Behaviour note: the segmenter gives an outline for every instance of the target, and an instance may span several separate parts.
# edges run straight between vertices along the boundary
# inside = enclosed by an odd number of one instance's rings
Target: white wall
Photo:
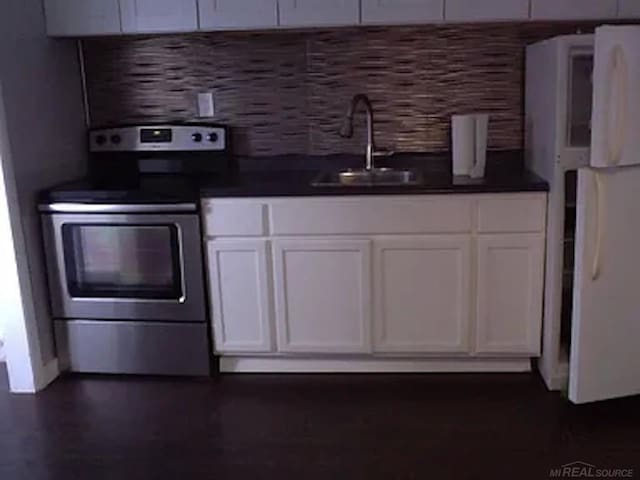
[[[25,311],[25,321],[34,323],[38,343],[40,347],[39,358],[33,360],[45,366],[55,359],[51,320],[49,314],[39,217],[36,210],[37,192],[56,183],[80,176],[84,172],[85,158],[85,132],[81,82],[75,42],[68,40],[51,40],[46,37],[42,0],[3,0],[0,9],[0,80],[2,84],[8,143],[8,156],[15,185],[25,254],[17,257],[22,290],[28,289],[31,300]],[[9,343],[12,329],[5,325]],[[9,202],[15,202],[9,194]]]
[[[0,362],[4,362],[5,360],[4,344],[5,338],[5,334],[2,321],[0,318]]]
[[[6,345],[7,363],[12,391],[26,392],[35,391],[39,382],[36,377],[42,369],[38,369],[39,362],[33,360],[41,357],[40,345],[31,298],[30,279],[28,274],[20,274],[20,258],[26,257],[24,241],[12,162],[2,92],[2,86],[0,82],[0,167],[0,230],[0,268],[2,272],[2,288],[0,288],[0,310],[6,330],[6,337],[9,341]]]

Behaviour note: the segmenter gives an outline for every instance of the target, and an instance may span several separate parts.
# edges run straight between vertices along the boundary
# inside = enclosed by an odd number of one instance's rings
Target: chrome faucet
[[[365,106],[367,122],[367,136],[366,159],[365,170],[375,170],[374,159],[377,156],[389,156],[393,152],[376,151],[374,137],[374,119],[372,106],[370,101],[366,95],[362,94],[357,94],[352,98],[342,126],[339,133],[343,138],[351,138],[353,135],[353,119],[356,109],[361,102]]]

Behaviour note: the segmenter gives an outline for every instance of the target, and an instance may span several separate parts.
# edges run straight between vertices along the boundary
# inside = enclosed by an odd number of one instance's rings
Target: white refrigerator
[[[596,29],[595,35],[559,37],[527,48],[526,99],[526,148],[528,165],[549,181],[548,238],[546,258],[543,354],[538,365],[549,389],[568,389],[568,398],[575,403],[584,403],[640,394],[640,26],[604,26]]]

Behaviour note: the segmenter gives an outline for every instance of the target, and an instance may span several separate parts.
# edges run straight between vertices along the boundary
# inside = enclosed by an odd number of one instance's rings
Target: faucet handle
[[[391,150],[374,150],[373,152],[373,156],[376,157],[390,157],[394,155],[395,153],[395,151]]]

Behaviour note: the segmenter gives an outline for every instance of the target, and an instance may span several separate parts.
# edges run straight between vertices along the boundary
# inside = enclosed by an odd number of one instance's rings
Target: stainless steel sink
[[[422,175],[420,171],[410,169],[376,168],[371,170],[363,169],[351,169],[333,172],[325,172],[319,175],[312,183],[313,186],[321,187],[328,186],[362,187],[363,186],[413,186],[422,184]]]

